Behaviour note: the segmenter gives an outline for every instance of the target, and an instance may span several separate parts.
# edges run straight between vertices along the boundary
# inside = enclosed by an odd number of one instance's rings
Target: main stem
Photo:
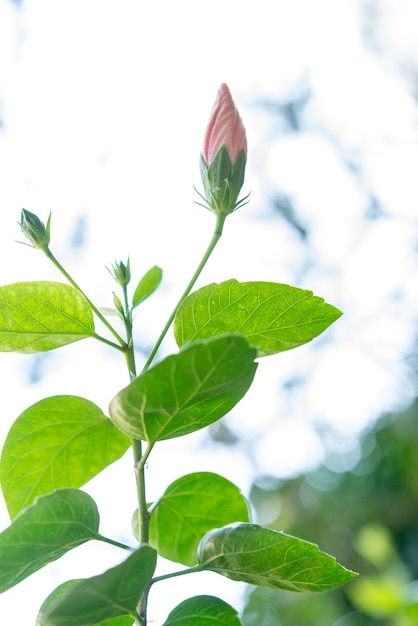
[[[225,220],[227,216],[226,214],[217,214],[215,229],[210,242],[196,270],[173,310],[164,327],[153,348],[143,369],[144,372],[149,368],[162,342],[174,319],[178,309],[183,301],[191,291],[207,262],[219,240],[221,237]]]
[[[147,507],[145,481],[145,469],[143,459],[142,441],[137,439],[132,438],[131,442],[134,458],[134,465],[138,505],[138,527],[139,543],[144,544],[148,543],[149,537],[149,515]],[[132,321],[132,313],[128,300],[127,285],[123,285],[124,309],[124,320],[126,332],[126,344],[125,357],[131,382],[137,377],[134,349]],[[143,625],[146,626],[147,622],[147,608],[148,592],[146,591],[143,595],[138,609]]]
[[[145,485],[144,464],[142,461],[143,454],[142,447],[142,441],[137,439],[132,439],[131,441],[134,457],[134,464],[137,490],[138,506],[138,517],[139,539],[140,543],[148,543],[149,533],[149,516],[147,508]],[[129,305],[126,285],[123,286],[124,304],[124,317],[126,332],[126,347],[125,356],[128,368],[130,380],[131,382],[137,377],[132,329],[132,313]]]
[[[149,512],[147,506],[145,482],[145,463],[152,448],[152,444],[148,446],[147,450],[143,453],[141,440],[132,439],[131,444],[133,449],[134,457],[138,504],[138,531],[140,544],[149,543]],[[149,368],[162,342],[174,319],[176,313],[183,300],[187,297],[201,273],[221,236],[226,215],[217,214],[215,229],[210,242],[196,270],[173,310],[154,346],[144,367],[143,372]],[[127,294],[127,287],[123,285],[126,336],[126,347],[125,354],[131,382],[136,378],[136,370],[132,329],[132,312],[129,306]],[[147,618],[148,588],[143,595],[138,610],[144,626],[147,626]]]

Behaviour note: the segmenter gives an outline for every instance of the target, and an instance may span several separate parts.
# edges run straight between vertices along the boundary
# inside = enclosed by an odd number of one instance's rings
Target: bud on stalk
[[[211,113],[204,140],[204,144],[200,162],[201,174],[205,195],[203,199],[208,208],[217,214],[227,215],[243,205],[249,196],[237,200],[244,180],[247,151],[247,143],[245,129],[227,85],[223,83],[220,87]]]
[[[21,218],[19,225],[22,231],[30,242],[30,244],[32,247],[41,249],[45,251],[47,250],[50,242],[50,230],[51,214],[49,215],[46,226],[36,215],[25,209],[22,209],[21,214]]]
[[[109,272],[118,284],[122,286],[127,286],[130,281],[131,277],[130,264],[130,259],[128,258],[126,265],[122,261],[113,263],[111,269],[107,268]]]

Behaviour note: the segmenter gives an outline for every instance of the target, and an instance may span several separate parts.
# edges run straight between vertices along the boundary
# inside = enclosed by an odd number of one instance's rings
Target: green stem
[[[134,466],[137,490],[138,508],[138,531],[140,544],[146,544],[149,540],[149,514],[147,506],[145,482],[145,463],[143,462],[142,447],[142,441],[132,438],[131,443],[134,455]]]
[[[216,226],[210,242],[206,251],[203,256],[201,261],[182,295],[174,308],[154,346],[143,369],[143,372],[147,370],[151,364],[166,334],[169,329],[182,302],[187,296],[189,294],[201,273],[213,251],[219,240],[222,234],[224,223],[227,215],[223,214],[217,214],[216,219]]]
[[[91,336],[93,338],[120,351],[124,351],[124,347],[101,336],[94,332]]]
[[[197,565],[187,569],[159,576],[152,579],[151,584],[153,584],[157,582],[171,578],[192,573],[196,573],[202,571],[202,567],[199,565]]]
[[[120,548],[133,552],[136,550],[132,547],[112,539],[104,536],[98,533],[97,538],[98,540],[102,541]]]
[[[120,349],[124,347],[126,342],[117,332],[99,310],[91,301],[82,290],[52,253],[49,248],[44,248],[43,250],[46,255],[71,284],[75,288],[85,297],[89,304],[91,308],[97,316],[119,342],[120,346],[115,344],[109,343],[114,347]],[[102,341],[103,341],[103,338],[97,335],[94,337]]]
[[[149,533],[149,514],[147,508],[145,481],[145,463],[152,448],[151,445],[143,456],[142,441],[137,439],[132,438],[131,441],[134,457],[134,465],[136,482],[138,505],[138,517],[139,539],[139,543],[148,543]],[[127,341],[125,355],[131,382],[136,379],[136,367],[134,349],[132,321],[132,312],[128,302],[127,286],[123,284],[124,310],[124,317]]]
[[[147,447],[141,458],[141,459],[138,465],[139,469],[140,469],[144,468],[150,454],[155,444],[155,442],[151,442],[153,443],[148,443]]]
[[[134,350],[133,336],[132,317],[132,312],[129,306],[127,290],[127,286],[125,284],[122,289],[123,289],[124,305],[124,319],[126,334],[127,339],[126,344],[125,356],[128,368],[131,383],[136,377],[136,368]]]
[[[145,474],[145,463],[153,446],[148,446],[147,451],[143,455],[142,446],[142,441],[132,437],[131,443],[134,459],[134,466],[138,506],[138,526],[139,544],[147,544],[149,540],[149,513],[147,508]],[[136,379],[136,368],[133,337],[132,312],[128,298],[127,285],[123,285],[124,311],[124,319],[127,341],[126,345],[125,356],[131,382]],[[147,614],[148,590],[146,590],[141,599],[138,609],[142,625],[146,626],[147,622]]]

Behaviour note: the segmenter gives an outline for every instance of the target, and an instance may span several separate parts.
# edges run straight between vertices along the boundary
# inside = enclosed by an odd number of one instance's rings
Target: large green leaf
[[[12,587],[47,564],[59,558],[70,550],[89,540],[98,539],[99,516],[96,504],[88,494],[76,489],[63,489],[47,495],[38,497],[32,505],[25,509],[15,518],[10,526],[0,534],[0,593]]]
[[[76,289],[68,285],[56,282],[42,281],[16,283],[0,287],[0,351],[5,352],[13,351],[27,353],[46,351],[92,336],[94,332],[94,323],[92,311],[85,297]]]
[[[314,592],[331,590],[353,579],[357,574],[339,565],[333,557],[320,551],[316,545],[282,533],[253,524],[237,523],[211,531],[204,536],[198,548],[198,561],[204,570],[210,570],[225,576],[231,579],[269,588],[280,588],[292,591],[310,591]]]
[[[135,622],[132,621],[133,618],[127,615],[123,616],[117,617],[95,625],[96,626],[135,626]]]
[[[155,546],[163,557],[190,566],[196,564],[196,553],[198,544],[202,538],[209,530],[238,521],[249,521],[248,503],[237,487],[227,479],[214,473],[206,472],[200,472],[183,476],[171,484],[156,504],[153,510],[150,522],[150,543]]]
[[[221,599],[211,596],[195,596],[184,601],[172,610],[162,626],[241,626],[241,623],[237,616],[237,611]]]
[[[256,352],[243,337],[231,335],[203,342],[198,342],[189,346],[177,354],[168,357],[135,379],[130,385],[119,392],[112,400],[109,409],[111,418],[120,429],[131,437],[152,442],[184,435],[193,432],[214,422],[230,411],[245,394],[252,382],[257,366],[254,362]]]
[[[258,348],[258,356],[265,356],[291,349],[311,341],[341,316],[341,311],[308,291],[287,285],[269,282],[249,282],[241,283],[233,279],[219,284],[211,284],[196,291],[186,298],[178,309],[175,319],[174,330],[177,343],[181,346],[193,341],[205,339],[229,333],[239,333],[245,336],[249,342]]]
[[[2,490],[11,517],[30,504],[36,496],[49,493],[55,489],[66,487],[79,487],[123,455],[130,445],[129,438],[117,429],[96,405],[86,399],[74,396],[56,396],[41,400],[27,409],[17,418],[8,434],[2,453],[0,465]]]
[[[45,622],[45,615],[54,608],[69,595],[72,590],[81,583],[85,579],[75,579],[64,582],[49,595],[43,603],[38,614],[35,626],[42,626]],[[134,626],[133,618],[125,615],[126,616],[117,617],[98,624],[95,626]]]
[[[37,626],[124,626],[131,623],[138,615],[136,609],[142,595],[150,582],[156,566],[157,554],[153,548],[147,545],[143,545],[120,564],[99,575],[87,579],[65,582],[66,587],[56,589],[50,597],[44,602],[37,619]],[[125,617],[130,616],[131,622]]]
[[[35,626],[41,626],[43,622],[45,614],[66,598],[73,589],[81,583],[83,579],[72,579],[65,582],[61,584],[51,592],[49,596],[45,599],[41,606],[37,617]]]

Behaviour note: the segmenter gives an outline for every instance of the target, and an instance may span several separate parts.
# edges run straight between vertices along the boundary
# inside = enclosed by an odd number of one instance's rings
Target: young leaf
[[[133,297],[133,308],[137,307],[141,303],[153,294],[156,290],[160,284],[162,279],[162,269],[157,266],[153,266],[142,278],[138,284],[135,290]]]
[[[25,509],[15,518],[10,526],[0,534],[0,593],[9,589],[50,562],[54,561],[70,550],[89,540],[98,539],[99,516],[96,504],[90,496],[78,489],[63,489],[47,495],[38,497],[32,505]]]
[[[205,339],[227,333],[238,333],[245,336],[251,344],[258,348],[258,356],[270,355],[305,344],[320,334],[342,315],[340,311],[311,292],[287,285],[268,282],[251,282],[241,283],[233,279],[222,283],[205,286],[188,296],[180,306],[175,317],[174,330],[176,341],[180,347],[189,342]]]
[[[164,626],[241,626],[241,623],[237,616],[237,611],[232,607],[222,600],[216,597],[203,595],[190,598],[184,601],[172,610],[163,625]]]
[[[246,393],[254,377],[257,365],[254,361],[256,352],[243,337],[230,335],[204,342],[198,342],[189,346],[177,354],[168,357],[141,375],[114,397],[109,408],[110,415],[116,426],[131,437],[152,442],[188,434],[211,424],[229,412]]]
[[[31,353],[50,350],[92,336],[94,332],[94,323],[92,311],[85,297],[73,287],[57,282],[41,281],[37,282],[21,282],[0,287],[0,352],[6,352],[13,351],[25,353]]]
[[[84,398],[73,396],[56,396],[41,400],[24,411],[12,425],[5,442],[0,463],[1,486],[10,516],[14,517],[19,511],[29,505],[36,496],[49,493],[58,488],[69,487],[79,487],[123,455],[130,445],[128,437],[118,430],[96,405]]]
[[[199,542],[206,533],[215,527],[224,526],[232,522],[241,521],[249,521],[248,503],[237,487],[227,479],[214,473],[206,472],[198,472],[181,477],[170,485],[156,504],[152,512],[150,523],[150,543],[155,546],[160,554],[166,558],[190,566],[196,564],[196,553]]]
[[[67,582],[63,592],[59,588],[54,591],[56,598],[50,596],[42,606],[37,621],[37,626],[123,626],[132,624],[132,620],[138,617],[136,609],[142,595],[150,582],[156,566],[157,553],[153,548],[147,545],[143,545],[120,564],[108,570],[101,574],[88,579]]]
[[[334,558],[320,551],[316,545],[282,533],[253,524],[236,523],[207,533],[200,543],[198,550],[198,561],[204,570],[210,570],[234,580],[269,588],[280,588],[292,591],[324,591],[333,589],[353,579],[357,574],[338,564]]]

